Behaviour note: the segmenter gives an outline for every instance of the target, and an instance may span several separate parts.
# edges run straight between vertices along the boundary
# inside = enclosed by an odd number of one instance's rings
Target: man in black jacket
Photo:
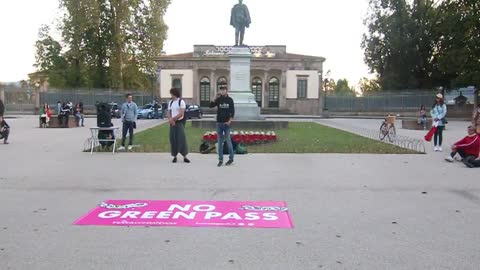
[[[210,108],[217,107],[217,122],[218,144],[218,148],[219,160],[218,167],[221,167],[223,164],[223,149],[224,141],[226,140],[229,152],[229,161],[225,164],[228,166],[232,165],[234,161],[234,151],[230,133],[230,128],[235,114],[234,103],[233,99],[228,96],[227,86],[226,88],[225,86],[220,88],[220,94],[215,101],[210,103]]]

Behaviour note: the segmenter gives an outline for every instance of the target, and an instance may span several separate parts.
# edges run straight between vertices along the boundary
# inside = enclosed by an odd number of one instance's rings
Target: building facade
[[[321,114],[323,107],[322,83],[323,65],[325,58],[287,53],[286,46],[250,46],[253,56],[251,66],[251,89],[259,106],[263,109],[285,111],[301,114]],[[160,96],[162,100],[170,98],[169,92],[172,87],[181,88],[183,98],[190,104],[198,104],[203,107],[207,107],[210,101],[216,97],[218,91],[221,86],[229,86],[230,80],[230,63],[228,54],[232,46],[195,45],[192,53],[169,55],[162,55],[157,59],[160,82]]]

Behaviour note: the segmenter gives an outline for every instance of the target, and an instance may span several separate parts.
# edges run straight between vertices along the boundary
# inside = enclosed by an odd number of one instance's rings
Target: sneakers
[[[124,146],[120,146],[118,149],[118,151],[125,151],[125,147]]]
[[[226,166],[228,166],[232,165],[234,161],[233,160],[229,160],[226,164]]]
[[[216,166],[220,167],[223,166],[223,161],[219,161],[218,165]]]
[[[434,152],[438,152],[438,146],[434,146],[434,150],[433,148]]]
[[[443,148],[440,146],[435,146],[434,149],[435,152],[443,152]]]
[[[187,164],[192,162],[188,159],[189,158],[184,157],[184,163],[188,163]]]
[[[455,161],[454,158],[453,158],[450,156],[449,156],[445,158],[446,161],[452,163]]]
[[[177,163],[177,157],[173,157],[175,158],[172,160],[172,163]]]
[[[443,152],[443,149],[440,145],[438,148],[438,152]]]
[[[132,150],[133,148],[132,144],[131,146],[130,144],[128,147],[128,150]]]

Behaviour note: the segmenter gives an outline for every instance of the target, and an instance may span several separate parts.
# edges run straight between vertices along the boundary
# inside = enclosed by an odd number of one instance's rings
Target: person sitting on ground
[[[476,158],[479,156],[480,148],[480,138],[476,131],[474,126],[468,126],[468,135],[464,138],[456,143],[452,147],[452,153],[446,159],[449,163],[454,161],[456,155],[458,154],[462,160],[468,157],[472,157]]]
[[[6,122],[4,119],[3,115],[0,115],[0,139],[3,138],[4,142],[4,144],[9,144],[8,139],[10,131],[10,127]]]

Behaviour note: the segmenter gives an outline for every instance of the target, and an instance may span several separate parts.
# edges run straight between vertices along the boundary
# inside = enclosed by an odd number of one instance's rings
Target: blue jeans
[[[217,123],[218,144],[218,148],[219,160],[223,162],[223,151],[224,141],[226,140],[229,152],[229,160],[233,161],[234,159],[234,153],[233,146],[231,138],[230,126],[224,123]]]

